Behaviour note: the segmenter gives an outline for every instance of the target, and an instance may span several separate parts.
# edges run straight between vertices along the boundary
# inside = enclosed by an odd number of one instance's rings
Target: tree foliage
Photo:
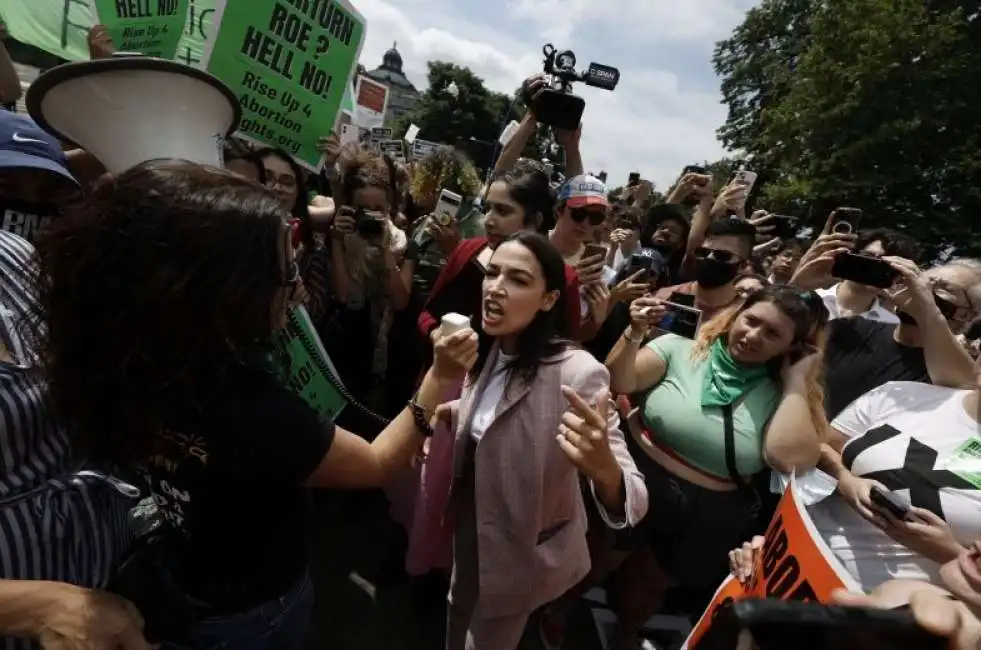
[[[955,245],[959,254],[981,254],[981,232],[972,224],[981,207],[981,131],[976,115],[981,101],[981,56],[981,26],[977,2],[953,0],[766,0],[749,14],[730,39],[717,45],[715,58],[730,116],[718,135],[729,148],[744,150],[765,183],[762,199],[768,208],[810,217],[810,225],[819,227],[830,209],[848,204],[866,210],[865,224],[903,228],[926,247],[928,255]]]
[[[402,133],[412,122],[420,128],[419,138],[456,146],[464,150],[483,167],[488,164],[503,125],[512,119],[520,119],[526,108],[519,98],[512,104],[512,97],[488,89],[481,78],[466,67],[440,61],[429,61],[428,66],[428,89],[423,92],[415,109],[401,118],[394,126],[394,133]],[[538,159],[542,157],[543,137],[538,137],[525,148],[524,155]],[[448,89],[452,82],[458,89],[455,97]],[[504,119],[510,106],[509,115]]]

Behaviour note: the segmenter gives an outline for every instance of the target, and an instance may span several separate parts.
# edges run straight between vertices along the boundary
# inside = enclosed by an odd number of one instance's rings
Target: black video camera
[[[531,108],[538,122],[560,129],[572,131],[578,129],[585,106],[585,101],[580,97],[572,93],[572,84],[577,81],[581,81],[590,86],[610,91],[615,89],[619,81],[620,74],[617,68],[591,62],[587,71],[581,73],[576,71],[576,56],[571,50],[558,51],[550,44],[546,44],[543,49],[544,57],[544,72],[550,76],[549,86],[536,95],[531,104]]]

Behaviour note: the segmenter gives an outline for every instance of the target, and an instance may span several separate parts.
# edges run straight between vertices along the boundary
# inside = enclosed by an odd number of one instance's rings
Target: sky
[[[483,79],[489,89],[510,94],[528,76],[542,70],[542,45],[552,42],[558,50],[573,49],[582,70],[592,61],[617,67],[621,73],[619,85],[613,93],[576,84],[575,92],[586,100],[581,148],[586,171],[607,171],[610,187],[624,184],[630,171],[638,171],[663,192],[674,182],[684,165],[718,158],[725,154],[714,133],[727,117],[710,59],[715,42],[728,36],[756,0],[470,0],[352,0],[368,22],[367,35],[359,61],[370,70],[380,66],[383,53],[397,41],[407,77],[420,91],[426,88],[427,61],[441,60],[467,66]]]

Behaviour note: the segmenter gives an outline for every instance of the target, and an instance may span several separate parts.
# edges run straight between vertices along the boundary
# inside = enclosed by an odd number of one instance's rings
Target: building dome
[[[417,105],[420,93],[406,76],[403,70],[403,59],[397,48],[397,43],[393,43],[393,47],[384,54],[381,66],[375,69],[361,74],[389,87],[388,106],[386,112],[386,122],[391,124],[407,113],[411,112]]]
[[[394,72],[402,73],[403,65],[403,60],[401,55],[397,49],[397,41],[383,56],[382,68],[390,70]]]

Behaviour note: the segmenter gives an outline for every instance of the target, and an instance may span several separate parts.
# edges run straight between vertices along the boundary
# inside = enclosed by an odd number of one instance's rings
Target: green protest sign
[[[195,67],[200,67],[206,41],[211,32],[212,20],[215,10],[215,0],[190,0],[183,35],[179,43],[175,59],[180,62]]]
[[[64,59],[72,61],[87,60],[89,56],[87,41],[88,32],[94,23],[94,12],[88,0],[0,0],[0,13],[10,35],[17,40]]]
[[[275,357],[283,373],[286,386],[305,401],[324,421],[333,421],[348,403],[345,389],[334,366],[321,341],[306,309],[301,306],[292,309],[289,313],[286,327],[276,337]]]
[[[347,0],[251,0],[247,3],[216,0],[212,34],[206,45],[202,67],[228,85],[239,99],[243,113],[238,134],[260,144],[278,147],[290,152],[298,163],[314,171],[318,171],[323,158],[317,150],[317,140],[332,130],[365,36],[365,20]]]
[[[94,0],[98,22],[106,27],[116,50],[122,52],[134,52],[160,58],[173,59],[177,53],[178,43],[183,34],[184,25],[188,12],[189,0]]]
[[[88,32],[97,22],[96,12],[90,0],[0,0],[0,14],[11,36],[18,40],[69,61],[87,60],[89,56],[87,41]],[[209,33],[215,0],[179,0],[177,4],[186,7],[186,19],[181,22],[184,28],[176,54],[173,58],[185,64],[197,67],[201,61],[205,41]],[[151,0],[155,6],[157,0]]]

